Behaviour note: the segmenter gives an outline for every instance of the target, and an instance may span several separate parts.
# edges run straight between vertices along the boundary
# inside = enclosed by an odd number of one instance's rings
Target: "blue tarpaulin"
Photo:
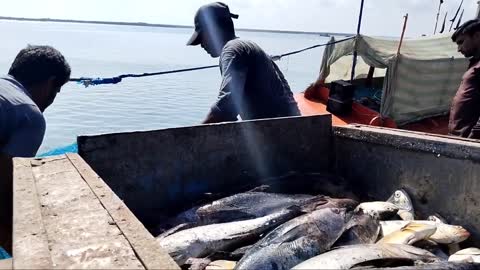
[[[11,258],[11,257],[1,246],[0,248],[0,260],[7,259]]]
[[[36,156],[39,157],[46,157],[51,156],[60,155],[68,153],[77,153],[78,151],[78,145],[75,143],[70,145],[58,148],[55,149],[39,155]]]

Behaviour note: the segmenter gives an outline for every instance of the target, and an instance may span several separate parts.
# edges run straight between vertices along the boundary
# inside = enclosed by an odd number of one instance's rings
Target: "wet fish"
[[[207,225],[217,223],[222,223],[234,221],[251,219],[268,215],[273,213],[281,209],[297,204],[313,197],[309,195],[291,195],[257,192],[245,192],[221,199],[200,207],[196,212],[202,224]]]
[[[382,202],[378,201],[380,202],[373,202],[361,203],[355,210],[356,213],[363,213],[368,214],[377,219],[382,220],[388,219],[396,215],[399,209],[398,206],[394,205],[393,203],[387,202]]]
[[[204,257],[216,251],[226,251],[233,250],[241,246],[246,242],[253,240],[262,234],[293,218],[297,217],[302,213],[299,207],[293,206],[270,215],[256,219],[226,223],[214,224],[188,229],[158,240],[157,241],[172,257],[179,265],[183,265],[188,258],[199,258]]]
[[[476,263],[480,263],[480,249],[476,248],[467,248],[469,249],[464,249],[457,252],[449,257],[448,261],[451,262],[455,262]]]
[[[427,220],[436,222],[437,223],[448,224],[445,218],[438,214],[435,214],[428,217]],[[448,250],[449,254],[453,254],[461,250],[461,249],[458,243],[454,243],[452,244],[448,244]]]
[[[237,263],[238,262],[233,261],[221,260],[217,261],[215,261],[209,264],[205,269],[206,270],[233,270],[235,267]]]
[[[324,252],[331,247],[345,230],[345,226],[349,219],[345,209],[337,209],[329,208],[327,209],[321,209],[294,219],[280,226],[268,234],[250,249],[238,263],[235,269],[261,269],[265,270],[270,269],[274,270],[289,269],[299,263]]]
[[[421,240],[426,239],[430,237],[435,233],[437,229],[437,225],[424,224],[420,223],[410,222],[399,230],[385,236],[377,243],[390,244],[406,244],[410,245]]]
[[[342,247],[315,257],[301,263],[293,268],[291,268],[296,270],[305,269],[350,269],[358,265],[371,261],[396,259],[397,260],[405,260],[431,262],[435,262],[439,260],[434,255],[427,251],[407,245],[389,244],[370,244],[366,245],[355,245]]]
[[[221,223],[249,219],[265,216],[290,206],[296,205],[303,207],[305,211],[312,211],[320,208],[331,207],[339,203],[356,204],[353,200],[345,199],[333,199],[325,196],[295,195],[279,194],[259,192],[248,192],[238,194],[219,200],[213,202],[199,208],[196,213],[200,219],[200,223],[206,225],[208,224]]]
[[[348,245],[367,244],[372,244],[376,242],[380,231],[380,224],[378,220],[367,214],[354,214],[351,219],[347,223],[345,232],[342,235],[337,241],[334,246],[336,247]]]
[[[414,216],[414,212],[412,200],[406,191],[402,189],[395,191],[394,194],[386,201],[395,204],[399,209],[397,213],[403,220],[407,220],[410,221],[415,219]]]
[[[462,242],[466,240],[470,235],[470,233],[462,227],[429,221],[415,221],[415,223],[419,223],[428,225],[437,226],[436,232],[431,236],[428,239],[440,244],[453,244]],[[382,230],[382,235],[387,235],[399,230],[403,227],[407,225],[410,221],[382,221],[380,223]]]

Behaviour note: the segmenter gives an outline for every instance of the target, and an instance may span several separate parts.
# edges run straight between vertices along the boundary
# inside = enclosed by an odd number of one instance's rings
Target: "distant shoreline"
[[[97,21],[75,20],[56,19],[46,18],[32,18],[10,17],[0,16],[0,20],[22,21],[39,22],[46,22],[69,23],[92,24],[114,25],[131,26],[152,27],[175,28],[188,29],[192,29],[192,26],[177,25],[165,24],[154,24],[139,22],[125,22],[103,21]],[[238,31],[253,32],[275,33],[286,34],[300,34],[317,35],[325,37],[336,36],[352,36],[355,34],[346,33],[324,32],[293,31],[283,30],[254,29],[249,29],[237,28]]]

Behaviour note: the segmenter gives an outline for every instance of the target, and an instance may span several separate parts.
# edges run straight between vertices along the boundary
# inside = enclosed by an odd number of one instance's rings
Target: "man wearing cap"
[[[457,29],[452,36],[452,40],[458,45],[458,51],[462,53],[465,57],[470,58],[470,63],[469,68],[464,75],[460,86],[454,98],[450,112],[449,129],[449,135],[475,139],[480,139],[480,20],[470,20]]]
[[[12,157],[34,157],[42,142],[46,126],[43,113],[53,102],[60,89],[69,79],[71,70],[63,55],[55,49],[49,46],[29,46],[19,52],[11,66],[7,76],[0,76],[0,244],[9,252],[11,247],[12,189]]]
[[[295,116],[301,115],[287,81],[278,67],[266,53],[256,44],[236,37],[232,18],[238,19],[238,15],[231,14],[228,6],[220,1],[200,7],[195,16],[195,31],[186,45],[199,45],[214,58],[220,57],[220,69],[222,76],[222,81],[218,98],[203,123],[214,123],[230,121],[236,121],[239,114],[243,120]]]

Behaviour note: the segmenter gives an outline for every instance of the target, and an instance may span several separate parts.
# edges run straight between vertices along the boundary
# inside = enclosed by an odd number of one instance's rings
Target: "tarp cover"
[[[451,39],[451,33],[427,38],[413,39],[404,39],[400,54],[396,55],[400,41],[391,39],[369,37],[360,35],[355,39],[327,46],[323,56],[319,80],[330,81],[341,79],[349,79],[352,66],[352,56],[356,46],[360,58],[356,70],[356,78],[365,77],[370,65],[376,68],[375,76],[385,75],[380,113],[384,116],[391,118],[401,125],[431,117],[448,114],[452,100],[461,81],[462,76],[467,69],[468,61],[457,50],[457,46]],[[382,68],[386,73],[377,72]]]

